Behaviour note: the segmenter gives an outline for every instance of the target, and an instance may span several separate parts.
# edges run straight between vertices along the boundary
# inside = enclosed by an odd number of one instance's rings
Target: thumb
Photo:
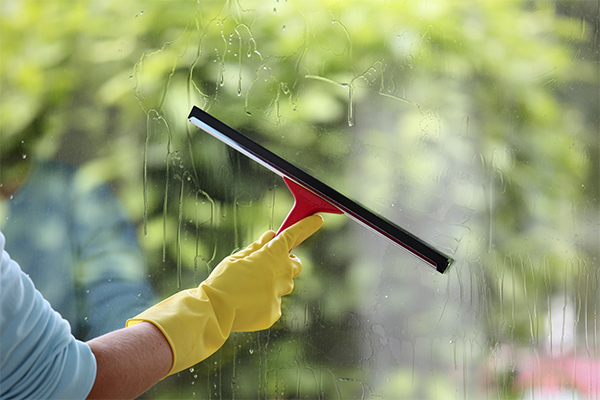
[[[284,245],[287,252],[291,251],[292,249],[300,244],[318,230],[323,225],[323,218],[319,215],[312,215],[298,222],[281,232],[272,242],[277,242],[278,245]]]

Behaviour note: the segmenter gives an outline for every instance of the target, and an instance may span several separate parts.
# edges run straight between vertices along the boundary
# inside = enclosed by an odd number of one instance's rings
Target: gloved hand
[[[293,288],[293,279],[301,273],[302,263],[290,251],[319,229],[323,222],[322,217],[313,214],[283,231],[276,238],[273,231],[266,232],[260,239],[241,251],[224,259],[198,288],[181,291],[127,321],[128,327],[143,321],[151,322],[162,331],[172,348],[174,359],[169,375],[190,367],[211,355],[222,346],[232,331],[244,332],[267,329],[275,323],[281,315],[281,297],[291,292]]]

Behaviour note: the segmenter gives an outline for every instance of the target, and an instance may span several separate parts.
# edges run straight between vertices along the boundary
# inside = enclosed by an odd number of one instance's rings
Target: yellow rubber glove
[[[301,261],[289,252],[319,229],[323,222],[322,217],[314,215],[302,220],[282,232],[276,238],[273,231],[266,232],[260,239],[241,251],[224,259],[198,288],[181,291],[127,321],[128,327],[143,321],[151,322],[160,329],[170,343],[174,357],[173,364],[169,375],[190,367],[210,356],[222,346],[231,332],[256,331],[266,329],[273,325],[281,316],[281,297],[291,292],[293,288],[293,279],[300,274],[302,267]]]

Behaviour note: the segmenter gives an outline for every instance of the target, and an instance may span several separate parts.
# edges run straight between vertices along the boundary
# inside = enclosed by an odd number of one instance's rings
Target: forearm
[[[167,374],[171,368],[173,360],[173,353],[167,340],[159,329],[149,322],[143,322],[133,326],[109,333],[86,342],[90,347],[97,361],[97,375],[88,399],[132,399],[143,393]]]

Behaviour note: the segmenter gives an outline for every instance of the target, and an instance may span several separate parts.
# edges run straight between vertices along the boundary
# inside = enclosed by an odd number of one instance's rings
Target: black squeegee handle
[[[321,181],[280,157],[194,105],[188,117],[193,124],[277,174],[300,185],[350,217],[378,233],[407,250],[435,268],[439,273],[444,273],[453,260],[437,250],[417,237],[345,196]]]

